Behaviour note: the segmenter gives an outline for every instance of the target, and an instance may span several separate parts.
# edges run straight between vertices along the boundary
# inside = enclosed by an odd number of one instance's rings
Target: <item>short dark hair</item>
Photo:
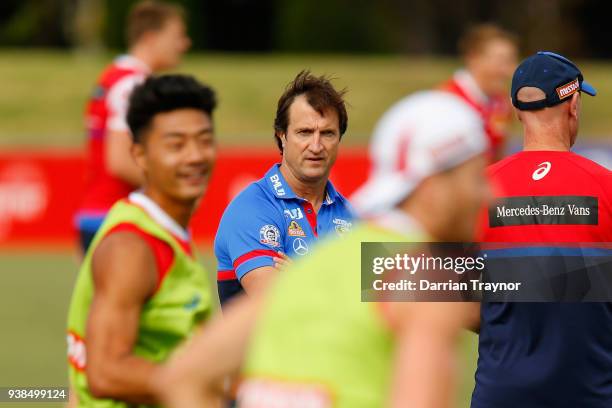
[[[489,23],[484,23],[469,27],[467,31],[460,37],[458,44],[459,53],[464,57],[481,52],[486,44],[494,40],[503,40],[512,44],[518,48],[518,37],[511,32],[506,30],[499,26]]]
[[[331,78],[324,76],[316,77],[308,70],[304,70],[297,74],[293,81],[288,84],[278,102],[276,116],[274,121],[275,139],[279,149],[282,153],[282,143],[278,133],[286,133],[289,121],[289,109],[296,96],[305,95],[308,103],[314,109],[321,114],[327,109],[334,109],[338,116],[339,122],[340,138],[345,132],[348,125],[348,117],[346,109],[345,102],[343,98],[347,91],[346,88],[339,91],[336,90],[331,83]]]
[[[173,74],[172,75],[152,76],[134,89],[129,99],[129,106],[127,114],[127,122],[131,131],[134,143],[140,143],[144,132],[150,126],[153,117],[157,114],[179,109],[190,108],[196,109],[206,113],[211,117],[217,103],[215,93],[213,89],[198,82],[193,76]]]
[[[184,9],[180,5],[151,0],[146,0],[135,4],[131,9],[127,18],[126,38],[128,46],[133,46],[141,38],[144,33],[151,31],[156,31],[162,29],[166,22],[172,18],[177,18],[185,19]]]

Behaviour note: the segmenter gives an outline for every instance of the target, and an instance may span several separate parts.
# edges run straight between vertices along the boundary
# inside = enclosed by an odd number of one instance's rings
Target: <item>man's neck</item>
[[[162,194],[145,186],[143,193],[152,200],[177,223],[183,228],[187,229],[196,204],[190,204],[170,199]]]
[[[297,196],[306,200],[312,205],[316,212],[318,212],[325,198],[325,193],[327,182],[327,176],[316,182],[308,183],[302,181],[297,178],[286,164],[282,163],[279,170],[287,183],[292,190]]]
[[[136,45],[128,50],[128,55],[132,56],[143,63],[148,67],[154,72],[158,70],[158,67],[156,67],[155,62],[151,55],[148,51],[146,47]]]
[[[523,151],[570,151],[571,147],[570,137],[569,133],[555,127],[544,128],[536,128],[524,127],[524,136]]]

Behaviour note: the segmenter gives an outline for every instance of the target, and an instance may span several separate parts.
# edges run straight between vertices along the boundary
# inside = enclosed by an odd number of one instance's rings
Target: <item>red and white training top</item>
[[[146,64],[132,56],[125,55],[117,58],[103,71],[88,102],[86,110],[86,123],[88,143],[87,183],[84,200],[80,211],[81,215],[101,215],[107,212],[116,201],[127,196],[135,187],[108,173],[104,155],[106,139],[111,131],[129,131],[126,119],[129,97],[135,86],[141,83],[152,72]]]
[[[507,137],[506,130],[512,119],[512,108],[508,95],[501,95],[490,97],[485,95],[469,72],[461,70],[456,72],[450,80],[441,85],[440,89],[459,96],[464,102],[478,113],[483,121],[485,129],[490,145],[490,152],[489,156],[492,160],[499,155],[501,149],[503,149],[504,141]]]

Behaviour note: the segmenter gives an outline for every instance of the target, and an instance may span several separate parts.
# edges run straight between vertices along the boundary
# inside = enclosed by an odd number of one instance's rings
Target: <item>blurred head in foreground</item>
[[[385,114],[376,127],[370,147],[370,155],[373,167],[367,181],[350,199],[363,217],[384,217],[387,212],[400,210],[411,215],[430,236],[443,241],[468,241],[473,238],[474,227],[479,210],[489,191],[484,176],[485,158],[483,154],[488,146],[480,118],[456,97],[445,92],[432,91],[415,94],[397,103]]]
[[[191,42],[186,32],[185,15],[184,11],[179,5],[158,1],[146,0],[135,4],[131,10],[127,20],[126,38],[130,54],[137,56],[147,63],[153,71],[170,69],[179,64],[182,56],[190,48]]]
[[[210,88],[201,84],[192,77],[183,75],[166,75],[149,78],[135,89],[131,96],[127,119],[133,138],[132,154],[145,176],[144,188],[146,193],[155,199],[165,202],[172,202],[192,205],[203,195],[215,160],[215,145],[212,115],[216,105],[215,92]]]

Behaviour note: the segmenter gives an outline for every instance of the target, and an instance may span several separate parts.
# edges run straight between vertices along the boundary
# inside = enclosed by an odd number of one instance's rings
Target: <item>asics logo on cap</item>
[[[551,163],[547,161],[539,164],[537,169],[533,172],[532,176],[533,180],[537,181],[540,180],[546,176],[549,172],[551,168]]]

